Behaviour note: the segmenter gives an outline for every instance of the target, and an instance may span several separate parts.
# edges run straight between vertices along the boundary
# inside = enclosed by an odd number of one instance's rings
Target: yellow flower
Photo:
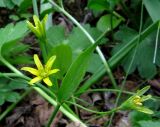
[[[52,86],[53,85],[49,78],[50,75],[58,72],[60,70],[58,69],[51,69],[54,62],[56,58],[56,56],[54,56],[50,57],[50,58],[45,65],[44,67],[39,59],[38,55],[36,53],[34,56],[34,61],[37,67],[37,69],[30,67],[24,67],[20,69],[26,71],[27,71],[36,76],[36,77],[32,79],[32,80],[28,83],[32,85],[33,84],[42,80],[49,86]]]
[[[154,112],[147,107],[143,106],[143,102],[152,98],[152,96],[150,95],[143,95],[148,89],[149,91],[149,88],[151,87],[147,86],[142,89],[138,91],[136,92],[138,93],[134,93],[136,94],[132,96],[127,100],[123,103],[121,104],[120,108],[125,110],[130,109],[137,110],[137,111],[149,114],[153,114]]]
[[[38,17],[35,15],[34,14],[33,18],[35,26],[34,26],[31,22],[27,21],[27,24],[31,31],[39,38],[45,38],[46,36],[46,28],[45,27],[48,16],[49,15],[45,15],[45,16],[41,22]]]

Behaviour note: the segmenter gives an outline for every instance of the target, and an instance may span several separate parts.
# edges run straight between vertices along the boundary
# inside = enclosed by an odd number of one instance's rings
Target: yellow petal
[[[57,69],[54,69],[50,71],[49,70],[49,75],[56,73],[61,70]]]
[[[43,80],[48,86],[52,86],[53,85],[49,78],[49,77],[45,78]]]
[[[43,70],[43,66],[40,60],[39,59],[39,58],[37,54],[34,54],[34,60],[36,65],[38,69],[39,70]]]
[[[34,14],[33,18],[35,25],[36,28],[40,22],[39,18],[35,15]]]
[[[51,68],[56,58],[56,56],[54,56],[50,57],[50,58],[47,62],[45,66],[45,68],[47,71],[51,70]]]
[[[34,25],[28,21],[26,21],[29,28],[37,37],[40,37],[41,35],[39,31],[38,31],[36,27],[32,26]]]
[[[43,34],[43,26],[41,22],[37,16],[35,14],[33,17],[35,24],[35,25],[37,29],[38,32],[39,30],[41,37]]]
[[[20,69],[26,71],[27,71],[31,73],[32,74],[37,76],[39,74],[38,70],[30,67],[24,67]]]
[[[33,84],[42,80],[42,77],[38,76],[40,77],[36,77],[32,79],[29,83],[30,85],[34,85]]]
[[[45,37],[46,35],[46,23],[48,18],[48,14],[46,14],[43,19],[41,23],[43,28],[43,33]]]

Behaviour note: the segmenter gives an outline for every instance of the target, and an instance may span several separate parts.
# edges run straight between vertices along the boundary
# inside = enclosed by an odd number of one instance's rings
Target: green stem
[[[39,39],[40,43],[39,42],[42,53],[42,55],[44,62],[46,62],[48,57],[47,53],[47,49],[46,44],[47,43],[46,38],[42,38],[44,39]]]
[[[30,88],[26,90],[17,101],[11,104],[0,116],[0,121],[4,118],[5,118],[7,114],[13,110],[19,102],[23,100],[32,90],[32,88]]]
[[[160,27],[159,29],[160,21],[159,23],[156,36],[155,48],[153,61],[154,65],[156,63],[156,59],[158,46],[158,41],[159,35],[159,31]]]
[[[46,127],[50,127],[53,121],[59,110],[61,106],[60,104],[57,104],[54,110],[54,111],[49,119],[48,123],[47,123]]]
[[[36,14],[37,16],[38,18],[39,16],[37,4],[37,0],[32,0],[33,8],[35,16]]]
[[[78,95],[81,94],[85,92],[85,93],[96,92],[114,92],[118,93],[122,92],[122,93],[131,95],[136,94],[134,92],[124,91],[122,91],[118,89],[90,89],[90,90],[79,92],[74,95]]]
[[[101,112],[89,109],[82,106],[76,103],[75,103],[68,101],[64,101],[67,103],[72,104],[80,108],[89,112],[90,112],[102,115],[105,114],[106,115],[110,114],[119,110],[121,108],[118,107],[106,112]]]
[[[69,112],[62,106],[61,105],[60,109],[66,116],[72,120],[72,121],[77,122],[83,127],[88,127],[76,117]],[[37,91],[42,97],[43,95],[43,99],[44,98],[53,105],[56,106],[57,104],[57,102],[55,101],[42,90],[41,89],[37,87],[33,87],[35,91]]]
[[[0,61],[5,65],[11,70],[17,74],[22,75],[20,76],[24,75],[19,71],[6,60],[0,55]]]
[[[77,25],[80,29],[86,36],[90,41],[93,45],[95,42],[95,41],[87,31],[80,25],[78,21],[74,18],[66,11],[62,8],[60,7],[55,3],[51,0],[48,0],[49,2],[61,12],[69,18],[73,23]],[[96,50],[98,53],[104,65],[111,80],[114,87],[117,88],[118,88],[117,84],[112,73],[110,68],[103,54],[98,46],[97,46]]]

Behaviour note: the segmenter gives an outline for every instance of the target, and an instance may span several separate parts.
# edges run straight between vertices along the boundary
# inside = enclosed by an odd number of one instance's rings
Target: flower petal
[[[43,80],[48,86],[52,86],[53,85],[49,78],[49,77],[45,78]]]
[[[34,78],[29,82],[30,85],[34,85],[33,84],[42,80],[42,77],[39,76]]]
[[[138,105],[135,109],[136,110],[140,112],[142,112],[148,114],[153,114],[154,112],[148,108],[144,106],[139,107]]]
[[[35,25],[36,28],[40,22],[39,18],[35,15],[34,14],[33,18]]]
[[[50,69],[51,71],[51,68],[56,58],[56,56],[54,56],[50,57],[50,58],[47,62],[45,66],[45,69],[49,71]]]
[[[36,65],[38,69],[39,70],[43,70],[43,66],[40,60],[39,59],[39,58],[37,54],[34,54],[34,60]]]
[[[58,69],[54,69],[49,71],[49,75],[56,73],[61,70]]]
[[[20,69],[26,71],[27,71],[34,75],[38,76],[39,73],[38,70],[30,67],[24,67]]]
[[[46,23],[48,18],[48,14],[46,14],[41,22],[41,23],[43,30],[43,35],[46,36]]]

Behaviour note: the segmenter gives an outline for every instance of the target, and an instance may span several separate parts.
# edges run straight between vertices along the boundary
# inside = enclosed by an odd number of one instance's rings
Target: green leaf
[[[1,49],[2,50],[1,53],[4,58],[12,64],[21,64],[32,63],[32,61],[33,61],[31,56],[27,54],[26,55],[26,51],[30,50],[29,49],[29,46],[25,44],[15,41],[10,41],[12,42],[4,43]]]
[[[160,1],[158,0],[154,0],[154,2],[150,0],[145,0],[143,1],[146,8],[150,16],[154,22],[159,21],[160,19],[160,15],[158,9],[159,11],[160,5]]]
[[[100,31],[105,32],[106,30],[109,31],[111,30],[111,15],[109,14],[107,15],[105,15],[101,17],[97,23],[97,27]],[[120,19],[118,19],[114,16],[112,16],[112,23],[113,29],[117,27],[120,23],[122,20]]]
[[[90,59],[90,57],[93,51],[96,47],[97,43],[96,43],[90,47],[80,54],[75,60],[70,67],[67,73],[62,81],[61,86],[58,92],[58,101],[61,103],[66,100],[70,98],[74,93],[75,92],[84,76],[87,69],[88,64]]]
[[[100,66],[103,66],[103,63],[102,63],[100,58],[98,54],[94,53],[91,55],[91,57],[89,63],[89,68],[88,66],[87,72],[89,72],[93,74],[94,73],[96,73],[96,70],[99,69]],[[98,61],[99,61],[99,62],[98,63]]]
[[[88,3],[87,7],[94,10],[100,11],[109,10],[109,3],[105,0],[89,0]]]
[[[16,92],[8,92],[6,95],[6,101],[11,102],[16,102],[20,97],[20,95]]]
[[[157,72],[156,71],[156,66],[157,65],[153,64],[153,60],[155,45],[155,32],[152,32],[152,33],[140,42],[137,48],[137,51],[131,68],[129,73],[132,73],[137,67],[139,72],[139,73],[141,76],[141,77],[149,79],[153,77]],[[132,40],[138,33],[130,28],[126,27],[121,27],[120,31],[115,34],[115,39],[120,41],[123,42],[114,47],[113,51],[113,55],[114,54],[120,50],[120,49],[126,45],[128,45],[128,42]],[[127,72],[134,54],[135,49],[132,49],[125,57],[122,61],[121,63],[125,70]],[[157,59],[156,64],[159,65],[159,63],[158,59],[160,59],[158,55],[157,55]],[[157,54],[158,54],[160,53],[160,51],[159,50]]]
[[[141,112],[135,111],[133,111],[129,113],[129,117],[132,127],[140,127],[139,124],[140,121],[147,120],[145,121],[150,120],[152,119],[151,115],[146,114]]]
[[[47,39],[49,43],[52,47],[56,47],[58,45],[63,43],[65,39],[65,30],[63,26],[57,25],[59,26],[53,26],[48,29],[46,33]]]
[[[4,0],[0,0],[0,7],[5,7],[5,5]]]
[[[0,31],[0,36],[1,40],[0,45],[0,50],[4,44],[9,42],[18,40],[25,36],[28,29],[25,21],[21,21],[23,22],[18,22],[15,26],[12,24],[7,25],[5,28],[1,28]]]
[[[56,59],[54,65],[53,64],[54,68],[57,68],[61,70],[56,74],[57,77],[57,74],[59,78],[62,78],[63,76],[67,71],[72,62],[72,51],[69,45],[65,44],[60,44],[62,45],[59,45],[53,48],[51,48],[51,51],[49,51],[50,56],[56,55]]]
[[[3,105],[6,101],[9,102],[16,102],[18,98],[19,99],[20,98],[20,94],[19,93],[14,91],[15,90],[25,89],[29,86],[28,85],[25,80],[20,79],[16,79],[12,80],[5,78],[0,78],[0,105]]]
[[[12,1],[13,0],[3,0],[5,4],[6,7],[10,9],[13,9],[15,5]]]
[[[12,0],[12,1],[14,4],[19,6],[24,0]]]
[[[85,49],[89,46],[91,45],[91,43],[90,41],[79,28],[75,27],[73,29],[68,35],[63,26],[54,26],[50,28],[49,29],[47,32],[48,46],[48,50],[52,48],[49,47],[56,47],[58,45],[64,44],[68,44],[71,47],[72,51],[73,60]],[[93,36],[95,40],[101,35],[101,33],[97,28],[91,27],[88,25],[84,25],[84,28]],[[95,57],[96,53],[92,56],[92,58],[88,70],[88,72],[92,72],[93,73],[98,69],[93,67],[92,62]],[[97,66],[101,65],[101,59],[100,61],[97,57],[95,58],[99,61],[96,62],[96,67],[99,67]],[[103,40],[99,43],[106,43],[106,39],[101,39]]]
[[[155,120],[157,121],[153,121],[149,120],[151,121],[147,120],[149,121],[141,121],[137,122],[140,124],[140,127],[160,127],[160,121]]]
[[[143,88],[142,89],[137,91],[136,95],[141,96],[150,89],[150,86],[147,86]]]
[[[49,3],[43,3],[41,4],[40,5],[40,9],[41,7],[40,12],[42,18],[43,16],[44,18],[45,14],[50,14],[48,13],[53,12],[53,8],[51,4]]]
[[[4,97],[2,96],[0,96],[0,105],[3,105],[5,101]]]

